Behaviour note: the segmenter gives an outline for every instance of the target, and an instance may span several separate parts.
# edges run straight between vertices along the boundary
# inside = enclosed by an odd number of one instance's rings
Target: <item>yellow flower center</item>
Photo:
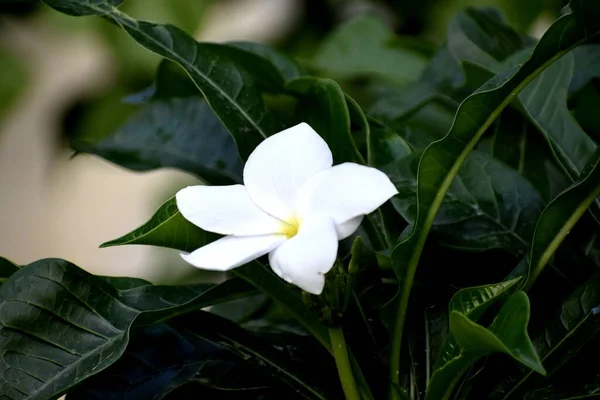
[[[294,215],[293,217],[286,219],[286,221],[282,221],[281,226],[281,233],[285,235],[287,239],[289,239],[293,237],[297,234],[299,229],[300,223],[299,219]]]

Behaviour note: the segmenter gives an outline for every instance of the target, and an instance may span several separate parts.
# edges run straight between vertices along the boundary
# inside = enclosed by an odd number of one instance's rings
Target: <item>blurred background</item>
[[[126,170],[91,155],[74,155],[65,138],[77,132],[101,136],[115,130],[136,108],[121,101],[127,95],[144,89],[152,83],[159,58],[137,45],[118,29],[100,18],[76,18],[58,14],[37,0],[0,0],[0,254],[20,265],[48,256],[64,258],[95,274],[142,277],[156,283],[173,283],[189,279],[197,271],[181,261],[177,252],[144,246],[129,246],[100,249],[99,244],[122,235],[144,223],[162,203],[183,186],[197,183],[194,177],[174,170],[137,173]],[[310,60],[323,38],[342,22],[362,13],[375,12],[399,35],[408,41],[416,39],[433,50],[442,44],[449,21],[458,10],[466,6],[498,6],[517,30],[539,38],[567,2],[560,0],[405,0],[397,1],[295,0],[125,0],[122,9],[134,17],[177,25],[201,41],[247,40],[268,43],[300,59]]]

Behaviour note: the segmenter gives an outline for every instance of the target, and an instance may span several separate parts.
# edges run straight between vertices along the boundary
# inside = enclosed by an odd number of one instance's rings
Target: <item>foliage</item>
[[[600,3],[595,0],[572,0],[539,41],[514,29],[496,8],[465,8],[450,23],[444,43],[434,54],[395,34],[374,15],[361,15],[341,25],[323,40],[312,59],[299,59],[261,43],[203,43],[176,26],[134,19],[121,8],[122,0],[43,0],[55,12],[92,21],[104,18],[114,33],[161,59],[150,88],[127,96],[128,119],[108,135],[69,135],[69,144],[78,152],[89,153],[136,172],[171,167],[193,174],[209,185],[241,183],[243,163],[261,140],[299,121],[309,122],[332,149],[335,164],[350,161],[379,168],[388,175],[400,193],[364,220],[357,233],[340,244],[340,267],[354,281],[344,288],[339,325],[331,327],[330,301],[308,296],[281,280],[260,259],[241,267],[222,283],[160,287],[138,279],[95,276],[64,260],[46,258],[22,267],[0,257],[0,399],[14,400],[85,399],[290,398],[335,399],[344,397],[335,366],[344,379],[355,381],[362,399],[547,399],[589,398],[598,392],[597,344],[600,307],[599,283],[600,251],[600,124],[597,118],[600,41]],[[102,246],[153,245],[189,252],[217,238],[182,218],[171,198],[143,225]],[[339,347],[347,344],[349,369],[342,372]]]

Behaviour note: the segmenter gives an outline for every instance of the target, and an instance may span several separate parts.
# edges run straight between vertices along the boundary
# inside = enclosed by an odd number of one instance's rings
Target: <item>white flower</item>
[[[398,192],[386,175],[376,169],[352,163],[346,163],[332,167],[332,153],[323,139],[305,122],[265,139],[250,155],[243,172],[244,185],[218,186],[193,186],[180,190],[176,196],[178,209],[185,218],[202,229],[227,236],[187,254],[182,254],[183,259],[196,267],[209,270],[224,271],[240,266],[268,253],[271,267],[278,276],[310,293],[320,294],[324,286],[324,276],[332,267],[337,256],[338,241],[351,235],[359,226],[364,215],[372,212]]]

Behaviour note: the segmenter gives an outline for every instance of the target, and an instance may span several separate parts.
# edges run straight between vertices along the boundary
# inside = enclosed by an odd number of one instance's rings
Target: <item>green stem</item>
[[[345,396],[347,400],[360,400],[361,398],[353,375],[343,332],[341,327],[331,327],[329,329],[331,342],[340,380]]]

